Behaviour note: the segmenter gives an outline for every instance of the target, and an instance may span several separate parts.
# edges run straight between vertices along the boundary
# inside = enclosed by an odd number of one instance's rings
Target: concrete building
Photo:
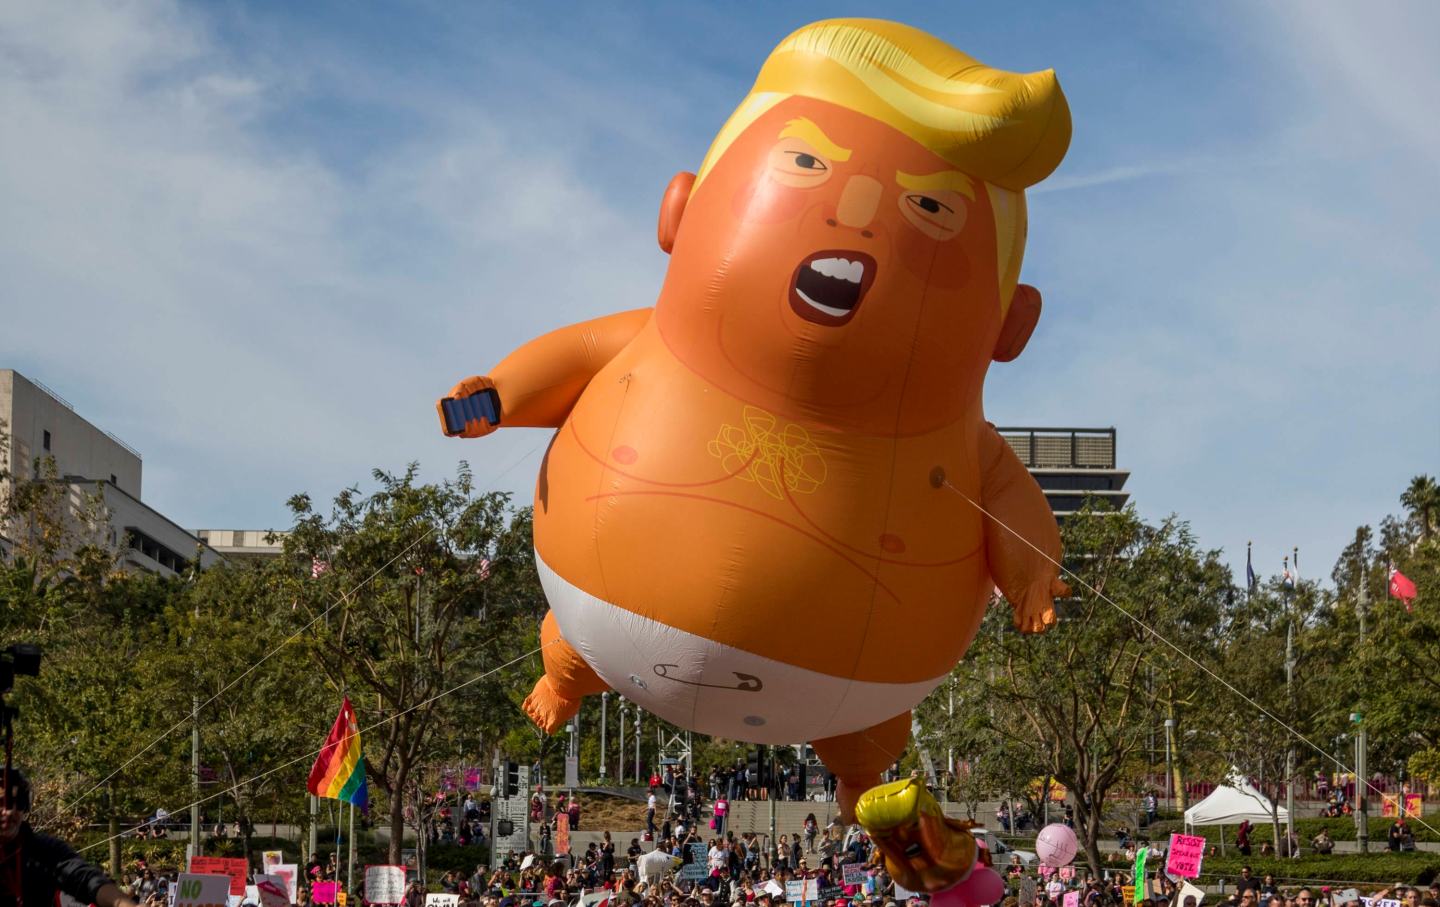
[[[1058,519],[1062,519],[1080,509],[1087,494],[1106,499],[1115,510],[1123,509],[1130,496],[1122,489],[1131,473],[1116,466],[1116,432],[1114,428],[1073,428],[1001,427],[997,429],[1037,481]]]
[[[121,563],[128,568],[169,575],[180,573],[198,556],[203,567],[220,562],[221,557],[211,546],[142,502],[142,457],[123,441],[80,416],[68,401],[41,383],[10,369],[0,369],[0,421],[9,438],[0,453],[17,479],[38,478],[37,463],[48,457],[54,460],[56,481],[65,486],[72,515],[82,513],[90,496],[97,496],[109,520],[108,543],[119,551]],[[0,533],[0,556],[7,556],[15,541]],[[0,486],[0,495],[9,490]]]
[[[283,552],[283,544],[286,533],[267,530],[245,530],[199,529],[194,533],[228,560],[259,560],[280,556]]]

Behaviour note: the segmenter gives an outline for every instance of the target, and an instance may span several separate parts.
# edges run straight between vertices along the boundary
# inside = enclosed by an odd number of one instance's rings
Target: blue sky
[[[568,322],[652,303],[666,264],[653,239],[658,198],[673,172],[691,170],[775,43],[797,25],[834,15],[884,15],[928,30],[987,63],[1016,71],[1055,67],[1071,103],[1076,131],[1067,161],[1032,194],[1025,280],[1044,292],[1047,313],[1023,357],[990,373],[986,411],[998,424],[1115,425],[1135,502],[1149,519],[1176,512],[1241,569],[1248,538],[1266,574],[1297,544],[1307,576],[1326,574],[1356,526],[1400,509],[1396,498],[1413,474],[1440,472],[1440,178],[1440,59],[1432,52],[1440,8],[1429,4],[902,4],[65,3],[19,2],[0,7],[0,364],[44,381],[145,454],[145,499],[187,527],[284,528],[286,496],[304,490],[318,497],[416,459],[436,478],[467,457],[479,478],[528,499],[544,434],[519,430],[464,444],[438,437],[432,399],[532,336]]]

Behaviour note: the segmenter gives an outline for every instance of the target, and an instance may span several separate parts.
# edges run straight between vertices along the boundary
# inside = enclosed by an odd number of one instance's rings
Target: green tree
[[[1440,486],[1435,479],[1427,474],[1423,474],[1414,477],[1406,490],[1400,497],[1401,502],[1410,512],[1411,519],[1415,522],[1419,529],[1421,541],[1428,541],[1432,538],[1436,518],[1440,516]]]
[[[296,521],[285,543],[284,575],[276,583],[307,629],[305,651],[334,687],[352,698],[362,730],[369,780],[387,801],[391,861],[400,859],[406,795],[415,772],[431,760],[451,756],[435,745],[455,740],[460,728],[509,728],[515,725],[514,695],[541,670],[538,655],[504,668],[534,646],[538,630],[533,560],[528,547],[528,518],[513,518],[505,494],[474,495],[468,467],[441,484],[419,484],[414,464],[399,476],[376,470],[377,491],[363,497],[355,487],[338,494],[328,517],[315,512],[308,496],[298,495],[289,501]]]
[[[962,685],[987,690],[995,705],[981,726],[982,731],[1005,738],[1023,758],[1069,788],[1080,838],[1093,872],[1101,871],[1099,841],[1107,798],[1116,786],[1137,782],[1130,774],[1156,728],[1156,678],[1165,666],[1181,658],[1152,635],[1183,642],[1196,659],[1207,660],[1231,581],[1216,552],[1200,551],[1187,524],[1173,518],[1153,527],[1142,522],[1131,508],[1117,513],[1098,510],[1093,503],[1066,521],[1062,534],[1067,563],[1081,581],[1072,581],[1073,598],[1060,603],[1060,623],[1041,637],[1023,637],[1009,630],[1007,609],[991,609],[961,670]]]

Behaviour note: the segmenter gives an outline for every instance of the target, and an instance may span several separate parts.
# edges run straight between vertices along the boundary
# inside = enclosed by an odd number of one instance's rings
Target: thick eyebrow
[[[808,143],[826,157],[838,162],[845,162],[851,157],[852,150],[841,147],[832,140],[811,120],[801,117],[788,121],[777,138],[798,138]]]
[[[958,192],[973,201],[975,197],[972,179],[961,171],[947,170],[928,174],[917,175],[896,171],[896,181],[901,187],[915,191],[936,190],[950,190]]]

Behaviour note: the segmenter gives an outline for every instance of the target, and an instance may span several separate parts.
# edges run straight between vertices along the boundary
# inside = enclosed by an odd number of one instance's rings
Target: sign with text
[[[1414,793],[1400,794],[1382,794],[1382,816],[1389,817],[1394,817],[1398,815],[1407,817],[1418,816],[1423,813],[1423,800],[1420,794]]]
[[[1027,875],[1021,877],[1019,889],[1019,900],[1021,907],[1028,907],[1034,903],[1037,890],[1035,879]]]
[[[1062,907],[1079,907],[1079,891],[1066,891],[1063,896]]]
[[[459,903],[459,895],[454,893],[437,893],[433,894],[427,894],[425,898],[425,907],[458,907]]]
[[[568,855],[571,851],[570,819],[568,813],[561,812],[556,815],[555,850],[556,855]]]
[[[685,861],[682,865],[679,874],[680,879],[692,880],[696,881],[705,879],[708,875],[707,856],[706,846],[702,843],[691,843],[686,846],[686,852]]]
[[[299,873],[297,864],[287,864],[281,863],[265,867],[267,873],[278,876],[284,880],[289,901],[293,904],[297,901]]]
[[[578,756],[567,756],[565,760],[565,787],[570,788],[574,788],[579,786],[579,761]]]
[[[227,904],[230,886],[230,877],[222,874],[207,874],[183,873],[178,876],[174,886],[176,895],[175,900],[176,907],[220,907]]]
[[[336,904],[339,885],[333,881],[317,881],[311,885],[311,901],[315,904]]]
[[[819,888],[817,879],[803,879],[801,880],[790,880],[785,883],[786,891],[786,901],[795,903],[818,900]]]
[[[288,907],[292,902],[289,895],[289,886],[285,879],[279,875],[269,874],[262,874],[255,877],[255,886],[259,900],[260,907]]]
[[[1205,851],[1206,839],[1201,836],[1178,834],[1171,834],[1165,867],[1165,872],[1173,876],[1188,879],[1199,878]]]
[[[1074,879],[1075,875],[1075,867],[1072,865],[1068,866],[1060,867],[1058,871],[1059,878],[1063,881],[1070,881]]]
[[[366,865],[365,870],[365,900],[372,904],[401,904],[404,900],[406,881],[406,868],[402,865]]]
[[[842,865],[842,879],[844,884],[848,886],[854,886],[863,885],[867,878],[866,868],[862,863],[847,863]]]
[[[228,894],[242,896],[246,893],[247,877],[247,861],[242,858],[226,858],[195,856],[190,859],[189,871],[193,874],[216,875],[227,875],[230,881]]]

